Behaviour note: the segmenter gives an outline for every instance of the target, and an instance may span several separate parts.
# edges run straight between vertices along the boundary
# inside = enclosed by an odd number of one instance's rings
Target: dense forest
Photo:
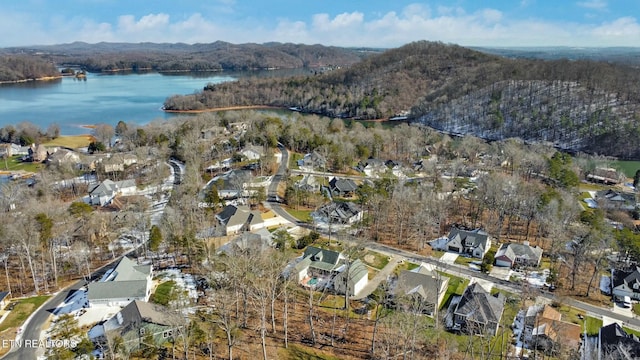
[[[12,56],[0,56],[0,82],[10,82],[36,79],[50,77],[60,76],[60,73],[53,63],[34,57],[21,55],[14,55]]]
[[[235,44],[220,41],[209,44],[167,44],[145,43],[136,44],[128,43],[106,43],[90,44],[79,42],[68,44],[19,48],[7,48],[0,52],[12,54],[19,53],[36,54],[58,64],[77,65],[90,72],[131,71],[150,70],[164,72],[203,71],[233,71],[263,69],[278,69],[336,67],[351,65],[371,53],[371,51],[314,45],[307,45],[286,43],[248,44]]]
[[[202,92],[185,96],[175,96],[166,100],[165,108],[171,110],[189,110],[244,105],[268,105],[300,108],[304,111],[342,118],[375,119],[407,114],[425,124],[447,132],[474,134],[492,140],[516,136],[530,141],[549,141],[562,148],[632,158],[640,157],[634,140],[640,132],[639,115],[640,92],[637,85],[640,75],[635,68],[610,63],[590,61],[508,59],[453,45],[428,42],[417,42],[370,57],[351,67],[311,76],[279,79],[243,79],[233,83],[209,84]]]

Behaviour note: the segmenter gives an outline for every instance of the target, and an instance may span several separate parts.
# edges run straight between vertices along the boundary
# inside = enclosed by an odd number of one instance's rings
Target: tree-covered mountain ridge
[[[350,67],[318,75],[277,79],[243,79],[236,82],[209,85],[200,93],[169,98],[165,103],[166,109],[185,110],[248,105],[267,105],[299,108],[303,111],[337,117],[361,119],[376,119],[408,114],[410,118],[446,132],[474,135],[488,139],[519,137],[528,141],[548,141],[561,148],[628,158],[640,158],[640,148],[633,145],[640,134],[640,89],[637,85],[640,77],[637,69],[623,65],[591,61],[510,59],[484,53],[454,45],[422,41],[413,43],[369,57]]]
[[[353,49],[319,45],[311,45],[273,42],[262,44],[247,43],[239,44],[218,41],[206,44],[162,43],[112,43],[104,42],[93,44],[78,42],[68,44],[19,47],[0,49],[0,53],[13,54],[29,54],[44,58],[61,65],[77,65],[90,72],[105,72],[150,70],[164,72],[209,71],[237,71],[263,69],[282,69],[330,67],[348,66],[359,61],[372,52],[361,49]]]

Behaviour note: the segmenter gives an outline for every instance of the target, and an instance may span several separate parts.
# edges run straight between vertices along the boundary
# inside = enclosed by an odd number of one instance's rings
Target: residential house
[[[335,177],[333,177],[329,182],[329,187],[332,196],[342,197],[346,198],[348,197],[352,197],[357,189],[357,186],[353,180]]]
[[[201,138],[207,140],[215,138],[219,136],[227,135],[230,134],[226,127],[222,126],[212,126],[212,127],[205,129],[201,131]]]
[[[365,264],[358,259],[357,259],[349,264],[344,264],[336,271],[338,272],[333,281],[334,290],[340,294],[348,294],[352,296],[359,294],[368,282],[368,270]]]
[[[65,149],[59,149],[48,156],[46,162],[49,164],[58,166],[67,165],[74,165],[79,164],[81,160],[80,156],[77,152]]]
[[[343,202],[335,201],[323,205],[315,212],[311,215],[319,222],[322,222],[328,224],[332,224],[351,225],[362,220],[363,212],[358,205],[352,202]]]
[[[326,169],[326,159],[322,155],[315,151],[305,154],[303,158],[297,161],[297,165],[301,168],[311,170]]]
[[[495,256],[495,266],[508,267],[520,266],[529,267],[535,267],[539,266],[542,257],[543,249],[537,246],[533,247],[526,241],[522,244],[516,243],[502,244]]]
[[[4,143],[0,144],[0,156],[4,156],[9,157],[16,155],[26,155],[29,153],[21,153],[21,146],[16,144],[10,143]]]
[[[260,146],[253,146],[249,145],[251,146],[246,146],[244,149],[239,152],[242,156],[244,158],[248,160],[249,161],[256,161],[261,159],[264,155],[264,148]]]
[[[525,318],[524,339],[529,349],[538,349],[550,352],[556,352],[561,349],[578,349],[581,341],[581,326],[568,322],[562,321],[560,313],[549,305],[532,305],[527,310]]]
[[[238,132],[241,133],[247,130],[248,130],[248,124],[244,122],[233,122],[228,124],[228,129],[230,129],[230,131],[234,133]]]
[[[207,185],[207,187],[214,185],[217,187],[219,198],[225,200],[236,199],[245,195],[245,190],[253,177],[252,171],[246,170],[230,170],[213,178]]]
[[[0,310],[4,309],[8,303],[9,298],[10,300],[11,294],[9,291],[3,291],[1,292],[0,293]]]
[[[640,300],[640,268],[638,267],[630,271],[612,270],[612,293],[617,299],[622,299],[626,296],[630,297],[631,299]]]
[[[610,324],[601,328],[599,332],[598,341],[598,359],[640,359],[640,339],[635,335],[627,333],[616,321]]]
[[[605,209],[618,209],[630,211],[634,210],[636,207],[636,200],[635,193],[615,191],[611,189],[597,192],[595,200],[598,202],[598,207]]]
[[[431,245],[438,250],[448,251],[466,255],[482,259],[489,250],[491,246],[491,241],[487,233],[480,229],[470,230],[463,230],[454,227],[450,231],[447,237],[444,241],[440,241],[436,243],[432,242]]]
[[[32,144],[28,151],[28,159],[33,162],[42,162],[46,160],[49,154],[47,149],[44,145],[40,144],[36,146],[35,144]]]
[[[484,334],[492,336],[496,335],[503,312],[505,299],[503,294],[499,293],[492,295],[477,283],[473,283],[466,288],[453,313],[453,323],[452,330],[476,334]]]
[[[100,281],[89,283],[87,287],[87,297],[91,306],[99,305],[118,306],[124,306],[133,300],[147,301],[151,293],[152,285],[152,265],[139,265],[125,256],[118,263],[113,269],[107,271]]]
[[[259,211],[252,211],[246,206],[228,205],[224,207],[222,211],[215,216],[218,221],[225,229],[225,234],[228,235],[237,234],[244,231],[253,231],[264,227],[264,222]]]
[[[397,161],[393,160],[388,160],[385,162],[385,166],[390,170],[392,175],[399,178],[403,178],[406,177],[405,173],[404,173],[402,165]]]
[[[228,256],[235,256],[244,253],[254,253],[258,254],[264,252],[273,247],[272,234],[265,228],[261,228],[254,233],[246,232],[242,233],[242,234],[219,248],[217,253],[220,254],[224,253]]]
[[[363,162],[359,163],[356,169],[361,172],[362,172],[368,177],[378,177],[387,173],[388,168],[383,160],[375,158],[370,158]]]
[[[137,187],[136,183],[133,179],[115,182],[108,179],[97,185],[89,189],[88,204],[95,205],[104,206],[110,203],[117,196],[126,196],[135,194]]]
[[[346,259],[341,253],[335,251],[308,246],[302,256],[301,261],[296,264],[293,271],[296,274],[298,282],[306,286],[317,287],[320,285],[327,285],[326,282],[330,280],[335,274],[338,268],[345,263]]]
[[[146,302],[136,300],[130,302],[116,314],[107,320],[94,326],[88,333],[90,339],[100,347],[107,347],[109,341],[116,337],[122,338],[122,344],[127,352],[135,351],[144,343],[151,341],[158,346],[170,341],[177,336],[181,328],[181,324],[185,322],[181,317],[171,312],[166,308],[157,304],[153,304]]]
[[[108,158],[101,161],[101,165],[102,169],[105,173],[115,172],[119,172],[124,171],[125,167],[132,165],[137,163],[137,157],[132,154],[114,154]]]
[[[586,176],[587,181],[609,185],[615,185],[625,181],[625,175],[620,173],[615,169],[611,168],[605,168],[599,167],[596,168]]]
[[[297,182],[296,182],[295,186],[299,189],[303,191],[314,192],[318,192],[320,189],[320,184],[316,177],[312,175],[308,174],[304,174],[302,179]]]
[[[449,281],[449,277],[444,276],[435,271],[423,263],[418,268],[411,270],[404,270],[399,275],[395,286],[393,290],[393,294],[396,299],[406,297],[411,297],[419,301],[422,312],[429,315],[433,315],[435,309],[439,307],[444,298]]]
[[[366,267],[359,259],[349,263],[341,253],[335,251],[308,246],[302,256],[300,261],[294,266],[290,274],[295,274],[297,280],[301,285],[315,289],[321,289],[328,288],[343,294],[348,290],[349,295],[357,295],[364,287],[368,281],[368,271]]]

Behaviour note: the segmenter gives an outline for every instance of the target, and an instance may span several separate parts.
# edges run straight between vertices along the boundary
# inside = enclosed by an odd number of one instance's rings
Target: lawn
[[[386,266],[389,262],[389,257],[380,253],[372,251],[367,251],[362,258],[364,263],[372,267],[380,270]]]
[[[449,277],[449,281],[447,289],[441,305],[441,309],[446,308],[449,304],[451,296],[456,295],[462,295],[464,291],[469,283],[469,279],[465,279],[447,274],[442,272],[438,272],[444,276]]]
[[[625,327],[623,327],[623,330],[629,334],[634,335],[640,337],[640,331],[638,331]]]
[[[291,152],[289,152],[289,168],[291,169],[295,169],[295,170],[299,169],[298,163],[297,162],[302,159],[304,155],[299,153]]]
[[[45,146],[57,146],[71,148],[79,148],[86,147],[93,141],[96,139],[93,136],[85,134],[86,135],[65,136],[61,136],[43,144]]]
[[[0,169],[10,171],[21,171],[19,170],[30,172],[37,172],[44,166],[40,163],[26,162],[22,162],[20,154],[9,158],[4,161],[0,161]]]
[[[597,336],[599,333],[600,328],[603,326],[603,321],[600,319],[595,318],[587,316],[585,319],[585,324],[586,332],[588,336]]]
[[[9,314],[5,320],[0,324],[0,332],[4,331],[11,328],[16,328],[22,325],[26,319],[46,301],[51,297],[43,294],[43,296],[36,296],[34,297],[16,300],[17,304],[13,310]]]
[[[433,257],[438,259],[442,257],[446,252],[444,251],[436,250],[432,250],[431,255]]]
[[[455,264],[463,265],[467,266],[472,263],[476,261],[479,261],[479,259],[474,258],[470,257],[458,256],[455,261]]]
[[[168,305],[172,297],[172,292],[176,285],[175,281],[170,280],[162,283],[157,286],[156,290],[149,301],[165,306]]]
[[[639,315],[640,315],[640,303],[634,303],[632,308],[634,313],[634,314]]]
[[[312,220],[310,215],[312,211],[313,210],[299,210],[290,208],[286,208],[286,211],[291,215],[297,219],[303,222],[309,222]]]

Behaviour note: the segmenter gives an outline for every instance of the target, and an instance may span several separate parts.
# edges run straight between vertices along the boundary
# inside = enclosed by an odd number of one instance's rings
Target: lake
[[[28,121],[35,124],[45,131],[50,124],[56,123],[60,126],[62,134],[67,135],[85,134],[91,131],[82,125],[105,123],[115,126],[119,120],[142,125],[156,119],[166,119],[177,115],[162,112],[161,108],[166,98],[176,94],[190,94],[203,89],[206,84],[229,81],[248,76],[279,76],[292,75],[309,70],[298,70],[264,71],[229,73],[197,73],[161,74],[157,73],[101,74],[88,74],[86,80],[69,77],[54,81],[46,82],[42,81],[16,84],[0,84],[0,128],[10,124],[15,125],[23,121]]]

